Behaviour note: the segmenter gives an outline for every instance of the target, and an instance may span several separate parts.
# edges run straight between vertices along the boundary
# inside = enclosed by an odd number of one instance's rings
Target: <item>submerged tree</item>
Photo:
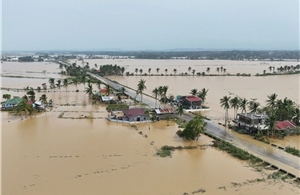
[[[204,133],[205,131],[206,124],[202,115],[197,115],[195,118],[190,121],[189,122],[186,126],[183,131],[177,131],[177,135],[180,137],[182,137],[188,140],[198,140],[199,137],[201,133]]]
[[[229,96],[224,96],[224,97],[220,99],[220,101],[221,107],[225,109],[225,124],[227,127],[228,117],[228,110],[230,107],[230,96],[228,97]]]
[[[145,82],[147,81],[142,79],[141,79],[138,84],[137,87],[137,91],[141,96],[141,101],[142,103],[143,92],[146,88]]]

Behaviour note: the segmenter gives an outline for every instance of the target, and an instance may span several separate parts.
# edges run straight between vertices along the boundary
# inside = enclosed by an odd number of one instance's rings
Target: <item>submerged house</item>
[[[122,112],[124,113],[123,120],[126,121],[132,122],[136,121],[138,122],[141,121],[145,121],[149,120],[146,114],[145,113],[145,109],[141,108],[131,108]]]
[[[247,130],[251,133],[255,133],[259,130],[265,130],[267,129],[266,124],[267,115],[263,114],[251,113],[238,113],[237,116],[237,118],[232,121],[237,124],[240,128],[243,128]]]
[[[5,100],[7,101],[2,102],[1,109],[2,110],[7,110],[14,109],[12,108],[16,106],[23,101],[23,99],[19,97],[16,96],[11,99]]]
[[[184,109],[190,110],[195,109],[199,109],[201,108],[202,100],[202,99],[196,96],[183,96],[178,99],[179,103],[183,106]]]
[[[278,121],[275,126],[275,130],[280,131],[284,131],[288,133],[290,133],[297,129],[297,128],[296,124],[291,121],[286,120],[284,121]]]
[[[172,116],[176,114],[176,111],[172,108],[161,108],[157,109],[154,109],[154,111],[156,115],[156,119],[159,120],[163,119],[167,119]]]

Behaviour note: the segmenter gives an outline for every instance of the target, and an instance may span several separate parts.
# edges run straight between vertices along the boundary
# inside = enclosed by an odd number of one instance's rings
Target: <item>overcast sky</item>
[[[86,50],[109,49],[136,50],[161,50],[179,48],[228,49],[299,49],[299,0],[2,0],[2,47],[3,51],[30,50]]]

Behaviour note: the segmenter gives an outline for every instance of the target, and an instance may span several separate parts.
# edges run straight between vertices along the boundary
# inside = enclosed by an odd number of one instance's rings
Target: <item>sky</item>
[[[156,50],[181,49],[241,49],[264,50],[299,50],[299,0],[2,0],[2,39],[1,43],[3,51],[74,50]]]

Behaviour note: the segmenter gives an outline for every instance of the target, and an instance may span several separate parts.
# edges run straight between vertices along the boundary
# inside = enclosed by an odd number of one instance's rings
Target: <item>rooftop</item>
[[[238,113],[237,115],[243,116],[247,118],[256,119],[263,119],[267,117],[267,115],[254,113]]]
[[[294,129],[296,128],[296,126],[293,122],[286,120],[284,121],[280,121],[276,123],[275,129],[278,130]]]
[[[124,111],[124,115],[125,115],[130,118],[131,117],[137,116],[140,115],[145,115],[145,110],[142,108],[132,108]]]
[[[186,96],[185,98],[189,101],[191,102],[196,101],[201,101],[201,98],[200,98],[196,96]]]

